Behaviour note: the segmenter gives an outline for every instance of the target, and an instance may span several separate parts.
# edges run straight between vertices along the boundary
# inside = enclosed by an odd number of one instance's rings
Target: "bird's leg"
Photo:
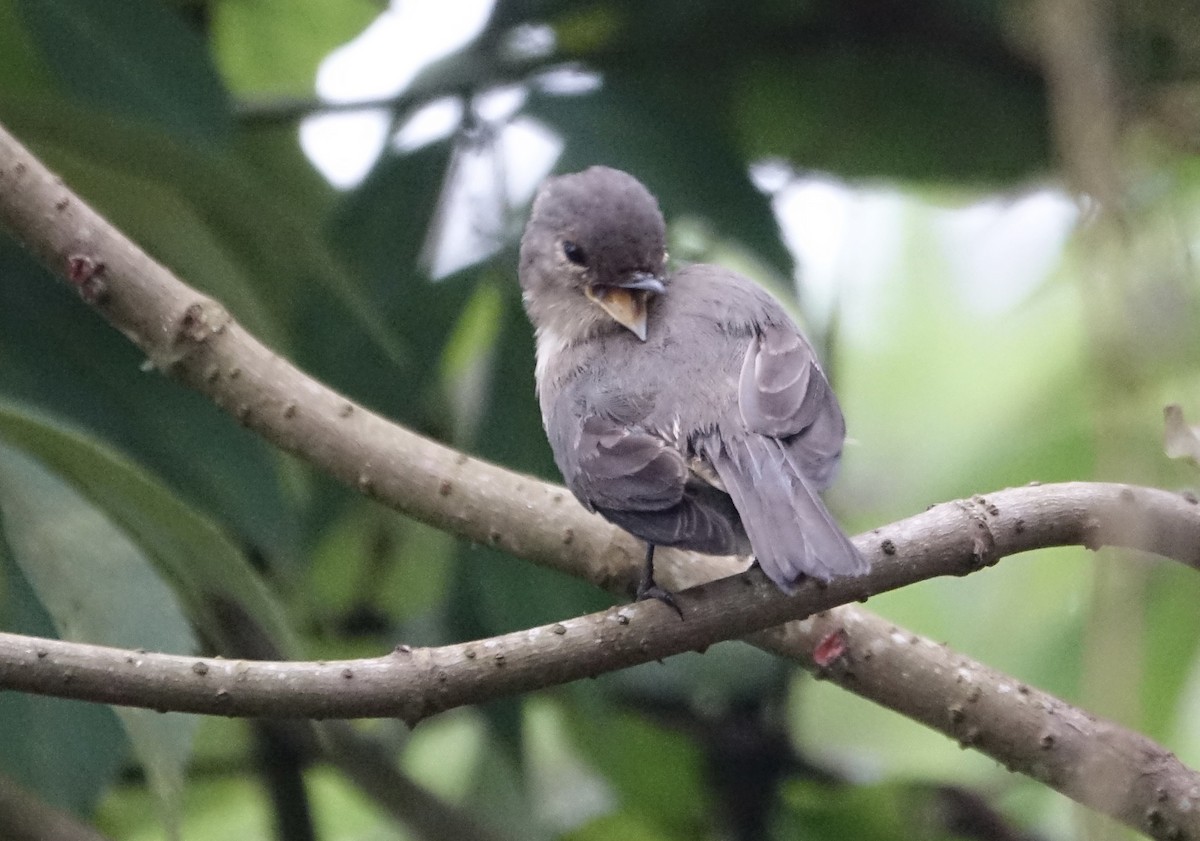
[[[653,565],[653,558],[656,545],[648,542],[642,578],[637,588],[636,595],[637,601],[653,598],[665,604],[674,610],[683,619],[682,611],[676,602],[672,593],[660,587],[654,580]]]

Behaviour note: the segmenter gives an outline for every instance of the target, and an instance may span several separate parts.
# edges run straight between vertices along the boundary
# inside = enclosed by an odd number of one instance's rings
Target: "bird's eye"
[[[562,243],[562,250],[565,257],[572,263],[579,266],[585,266],[587,261],[584,250],[577,243],[567,240]]]

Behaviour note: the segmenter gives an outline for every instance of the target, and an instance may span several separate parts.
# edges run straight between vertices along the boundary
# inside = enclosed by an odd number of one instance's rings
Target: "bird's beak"
[[[647,301],[650,294],[660,294],[665,292],[665,287],[659,278],[649,273],[636,273],[617,286],[588,286],[585,291],[589,299],[598,304],[611,317],[618,323],[628,329],[642,341],[646,341],[647,319]]]

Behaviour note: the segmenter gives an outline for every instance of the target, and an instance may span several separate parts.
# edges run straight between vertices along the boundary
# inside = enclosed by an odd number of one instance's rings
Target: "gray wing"
[[[583,417],[578,438],[570,459],[571,469],[563,471],[569,487],[586,506],[640,538],[656,545],[684,547],[703,552],[725,554],[745,549],[744,540],[736,529],[737,513],[727,496],[698,480],[690,470],[683,454],[663,437],[599,412]]]
[[[760,327],[747,346],[738,383],[738,404],[745,431],[724,429],[698,438],[696,444],[716,470],[738,510],[755,555],[766,575],[789,593],[803,574],[823,579],[866,572],[867,565],[816,494],[830,483],[838,463],[846,429],[839,405],[807,341],[789,324],[769,323]]]
[[[765,327],[751,340],[745,355],[739,381],[739,408],[746,427],[749,431],[780,440],[797,470],[818,490],[826,488],[832,480],[839,460],[846,431],[844,419],[837,401],[811,347],[799,333],[789,326],[770,325]]]
[[[583,419],[576,451],[577,475],[573,478],[567,477],[574,491],[588,504],[594,507],[654,511],[668,508],[681,502],[689,471],[683,455],[660,438],[601,414],[590,414]]]

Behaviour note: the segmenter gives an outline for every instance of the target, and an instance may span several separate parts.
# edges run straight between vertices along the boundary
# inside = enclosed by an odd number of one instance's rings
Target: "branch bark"
[[[1200,567],[1200,514],[1189,500],[1149,489],[1076,484],[1010,490],[945,505],[858,538],[858,545],[877,562],[870,576],[820,587],[810,583],[791,598],[775,591],[757,572],[704,584],[683,594],[685,623],[657,603],[637,604],[477,643],[426,650],[399,649],[386,657],[341,663],[258,663],[147,655],[53,641],[0,636],[0,681],[7,687],[166,708],[255,715],[399,715],[412,721],[449,706],[548,685],[758,631],[752,640],[859,694],[914,718],[1143,832],[1166,838],[1200,838],[1200,816],[1194,808],[1200,777],[1150,741],[855,608],[839,608],[807,621],[765,628],[936,574],[966,574],[1013,552],[1046,545],[1118,543],[1154,551]],[[636,574],[641,549],[632,538],[584,511],[560,488],[473,459],[397,427],[311,379],[256,341],[215,301],[191,289],[121,235],[0,128],[0,221],[144,352],[158,369],[195,389],[268,439],[398,510],[453,533],[580,577],[613,591],[626,590]],[[664,551],[659,580],[674,588],[728,574],[745,566],[731,560]],[[272,698],[289,697],[286,711]]]

